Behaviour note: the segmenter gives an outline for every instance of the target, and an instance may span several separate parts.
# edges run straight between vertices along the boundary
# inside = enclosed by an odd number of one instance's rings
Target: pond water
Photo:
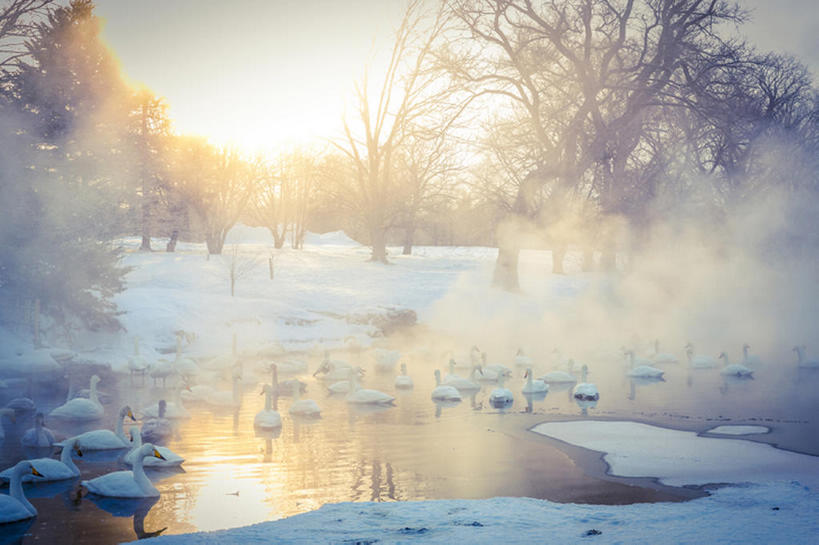
[[[692,371],[684,364],[667,364],[665,382],[638,382],[627,379],[622,361],[593,364],[589,381],[598,384],[602,398],[595,404],[582,406],[571,397],[570,389],[553,387],[546,396],[528,397],[521,394],[522,368],[506,385],[516,394],[514,404],[501,410],[488,404],[492,383],[457,404],[436,404],[428,397],[434,385],[433,362],[413,360],[409,369],[416,386],[410,391],[394,391],[392,374],[378,374],[369,364],[364,386],[396,394],[396,406],[382,409],[358,409],[348,406],[343,396],[329,396],[319,382],[306,375],[307,397],[317,400],[323,415],[315,420],[296,419],[287,413],[290,397],[277,400],[284,426],[277,433],[265,434],[253,430],[253,417],[265,404],[258,382],[249,378],[243,384],[238,411],[186,403],[193,417],[180,422],[168,446],[186,459],[183,470],[149,473],[161,493],[160,499],[140,502],[103,500],[79,493],[78,481],[32,486],[25,490],[40,514],[31,522],[0,527],[0,542],[45,543],[117,543],[153,535],[228,528],[284,517],[319,508],[323,503],[347,501],[387,501],[505,496],[524,496],[574,502],[621,503],[682,499],[667,491],[631,486],[588,474],[555,443],[525,430],[538,422],[577,417],[631,419],[702,431],[720,422],[760,423],[773,431],[757,438],[804,452],[818,454],[819,371],[801,370],[790,364],[768,365],[757,370],[755,380],[723,379],[716,369]],[[111,425],[120,405],[127,403],[137,411],[161,399],[176,400],[175,391],[108,374],[99,387],[114,398],[106,407],[106,425]],[[0,467],[7,467],[30,455],[19,447],[19,435],[33,423],[30,415],[3,422],[7,435],[0,451]],[[115,454],[89,453],[76,461],[85,480],[123,467]],[[65,399],[65,391],[31,390],[38,407],[46,413]],[[47,425],[63,436],[101,426],[68,427],[49,419]],[[4,403],[15,395],[9,392],[0,400]],[[316,369],[317,358],[311,358],[310,369]]]

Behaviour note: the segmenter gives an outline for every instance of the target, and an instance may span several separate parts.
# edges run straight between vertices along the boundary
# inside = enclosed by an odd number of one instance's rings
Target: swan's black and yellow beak
[[[40,477],[43,477],[43,475],[35,469],[33,465],[31,468],[31,471],[32,475]]]
[[[81,457],[83,456],[83,454],[80,446],[78,445],[80,444],[75,444],[74,446],[74,450],[77,455]]]
[[[525,373],[523,378],[528,378],[529,374],[528,369]]]
[[[153,452],[153,456],[162,460],[166,460],[166,458],[156,449],[154,449]]]
[[[127,416],[131,418],[131,420],[135,422],[137,420],[130,409],[127,414]]]

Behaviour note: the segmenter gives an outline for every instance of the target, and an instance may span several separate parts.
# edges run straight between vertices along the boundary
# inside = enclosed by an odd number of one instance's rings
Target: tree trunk
[[[142,242],[140,247],[140,251],[152,251],[151,246],[150,220],[151,212],[150,212],[148,172],[148,160],[149,156],[148,152],[147,135],[147,110],[148,106],[147,97],[143,99],[141,121],[141,168],[140,170],[142,182],[141,220],[142,238]]]
[[[172,253],[175,252],[176,245],[178,240],[178,230],[174,230],[171,236],[169,241],[166,246],[166,252]]]
[[[386,238],[384,228],[376,227],[371,229],[371,236],[372,252],[371,261],[375,261],[383,263],[388,263],[386,249]]]
[[[567,245],[564,243],[557,243],[552,250],[552,260],[553,264],[552,273],[555,274],[564,274],[563,263],[565,256],[567,252]]]
[[[412,251],[415,228],[414,223],[410,223],[410,224],[406,226],[404,243],[403,248],[402,255],[411,255]]]
[[[221,255],[223,249],[224,243],[224,238],[216,234],[206,234],[206,244],[209,254],[216,255]]]
[[[148,229],[143,228],[143,232],[141,245],[139,249],[141,251],[152,251],[150,235],[149,235],[144,232]],[[143,226],[144,224],[144,214],[143,217]]]

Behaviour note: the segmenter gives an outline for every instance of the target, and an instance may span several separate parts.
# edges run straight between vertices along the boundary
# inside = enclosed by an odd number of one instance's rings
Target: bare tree
[[[504,98],[528,121],[538,158],[537,165],[520,186],[507,231],[514,233],[517,224],[532,215],[536,197],[543,186],[554,181],[554,197],[559,200],[572,191],[588,187],[604,215],[615,216],[622,212],[626,171],[642,135],[644,119],[652,109],[664,104],[684,107],[683,92],[688,84],[688,69],[693,66],[717,70],[723,59],[730,59],[734,46],[719,37],[715,29],[719,23],[740,21],[743,13],[733,4],[720,0],[623,0],[617,3],[606,0],[553,0],[535,3],[530,0],[454,0],[447,3],[461,23],[467,38],[453,44],[448,59],[450,72],[466,86]],[[494,283],[510,289],[518,288],[516,236],[501,236]],[[604,265],[613,267],[616,243],[611,236],[604,244]]]
[[[56,4],[56,0],[5,0],[0,6],[0,72],[5,72],[19,66],[21,61],[28,55],[26,44],[34,36],[37,25],[48,13],[52,6]]]
[[[411,0],[396,33],[386,70],[374,94],[370,94],[370,82],[367,72],[356,88],[357,113],[353,119],[344,118],[345,140],[333,142],[353,163],[353,181],[343,194],[352,210],[362,219],[370,237],[373,261],[386,262],[386,231],[401,209],[398,199],[402,180],[397,175],[397,156],[405,141],[416,127],[426,122],[434,122],[437,131],[444,133],[464,108],[464,104],[452,100],[452,89],[444,83],[439,72],[432,70],[434,46],[446,29],[447,18],[443,9],[432,13],[425,12],[423,0]]]

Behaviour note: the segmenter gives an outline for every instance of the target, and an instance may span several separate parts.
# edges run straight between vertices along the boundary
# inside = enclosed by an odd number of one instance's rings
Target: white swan
[[[166,401],[165,407],[164,418],[176,420],[177,419],[187,419],[191,417],[190,413],[184,406],[181,398],[176,402]],[[152,405],[142,408],[140,412],[144,418],[160,418],[160,412],[159,403],[157,403]]]
[[[172,364],[173,369],[181,376],[187,378],[192,378],[198,375],[201,371],[199,366],[193,358],[182,356],[182,346],[183,332],[177,332],[176,339],[177,337],[175,358]]]
[[[31,503],[25,497],[22,487],[22,480],[25,475],[41,476],[38,470],[28,461],[24,460],[16,464],[11,472],[10,487],[10,495],[0,494],[0,524],[10,523],[28,519],[37,515],[37,511]]]
[[[374,352],[375,360],[375,367],[377,371],[386,372],[392,371],[400,359],[402,354],[396,350],[391,350],[380,348],[376,348]]]
[[[742,364],[749,367],[759,367],[762,363],[761,358],[757,355],[749,354],[750,345],[746,343],[742,346],[743,350],[743,357]]]
[[[480,390],[480,385],[477,381],[477,377],[480,372],[480,366],[473,366],[469,378],[465,378],[455,374],[455,361],[451,358],[449,364],[450,370],[449,374],[442,380],[441,384],[449,386],[452,386],[461,391],[472,390]]]
[[[482,351],[475,345],[473,345],[470,350],[469,357],[471,366],[478,366],[484,364],[482,357]]]
[[[300,389],[298,384],[294,384],[292,389],[293,395],[293,402],[289,408],[289,414],[310,417],[316,417],[320,416],[320,409],[317,403],[311,399],[300,399]]]
[[[511,391],[504,387],[504,374],[499,374],[498,383],[497,387],[492,390],[489,397],[489,401],[493,406],[504,405],[512,403],[514,399]]]
[[[32,465],[38,468],[39,476],[29,473],[25,474],[22,478],[22,482],[38,481],[36,482],[57,481],[75,478],[80,475],[80,471],[73,461],[72,454],[75,453],[79,456],[83,456],[79,444],[76,439],[71,439],[63,449],[59,460],[48,458],[40,458],[27,461]],[[12,479],[16,465],[1,472],[0,473],[0,480],[7,482]]]
[[[38,412],[35,416],[35,423],[34,427],[27,430],[21,438],[21,444],[25,447],[49,447],[54,444],[55,440],[53,431],[44,426],[44,414]]]
[[[512,373],[511,369],[501,364],[486,365],[487,357],[485,351],[481,355],[482,364],[480,376],[479,380],[492,381],[497,381],[504,377],[511,377]]]
[[[568,372],[558,370],[549,372],[538,378],[548,384],[569,384],[577,382],[576,378],[573,374],[575,364],[573,359],[569,359],[567,364],[568,368]]]
[[[142,458],[142,465],[146,467],[162,468],[175,467],[180,466],[186,460],[166,447],[160,446],[155,446],[155,449],[161,454],[162,458],[153,457],[153,456]],[[124,463],[129,466],[133,466],[140,455],[139,452],[143,445],[141,437],[142,433],[137,426],[131,426],[130,433],[134,446],[128,454],[123,459]]]
[[[815,360],[805,360],[806,345],[801,346],[796,346],[792,349],[797,353],[797,363],[799,367],[806,368],[819,368],[819,361]]]
[[[112,450],[125,448],[131,446],[130,440],[123,430],[123,420],[129,417],[132,421],[136,420],[129,406],[124,406],[120,411],[116,426],[116,431],[112,431],[108,429],[99,429],[86,432],[56,444],[64,449],[68,448],[72,441],[77,440],[84,450],[88,451],[97,450]]]
[[[102,496],[121,498],[142,498],[157,497],[161,494],[153,485],[144,472],[143,463],[144,458],[151,457],[163,459],[163,457],[153,444],[145,443],[137,452],[133,466],[133,471],[118,471],[106,474],[90,480],[84,480],[80,483],[90,493]]]
[[[225,391],[221,390],[213,392],[208,398],[202,400],[211,405],[223,407],[237,407],[241,404],[240,386],[241,376],[234,374],[232,382],[232,387],[231,391]]]
[[[327,382],[334,382],[346,380],[348,377],[351,366],[348,362],[341,360],[330,360],[329,355],[329,351],[325,350],[324,358],[318,369],[313,374],[313,376]],[[323,376],[318,377],[319,373]]]
[[[531,358],[525,354],[522,348],[518,348],[514,361],[514,364],[519,367],[528,368],[532,366],[533,362]]]
[[[527,381],[522,390],[523,393],[545,393],[549,391],[549,386],[545,381],[538,379],[533,379],[533,374],[531,368],[527,368],[524,377]]]
[[[408,389],[413,387],[413,382],[411,377],[407,375],[407,368],[405,363],[401,363],[400,369],[401,373],[400,375],[396,376],[394,384],[395,388],[402,389]]]
[[[640,378],[651,378],[662,379],[664,374],[663,370],[647,365],[635,365],[635,361],[636,359],[633,350],[627,350],[626,355],[630,361],[630,368],[627,374],[629,377]]]
[[[441,382],[440,370],[436,369],[434,373],[436,382],[436,386],[431,393],[431,399],[439,401],[461,401],[461,396],[459,392],[454,386],[448,385],[442,385]]]
[[[149,366],[148,375],[153,379],[154,386],[158,386],[158,381],[162,380],[162,387],[166,388],[166,379],[176,374],[177,371],[172,362],[164,358],[161,358]]]
[[[346,397],[346,402],[354,404],[379,405],[390,405],[394,403],[395,398],[383,392],[373,389],[365,389],[361,388],[357,380],[358,368],[350,369],[350,379],[351,391]]]
[[[97,394],[97,384],[101,381],[97,375],[92,375],[90,382],[90,390],[89,399],[81,398],[70,399],[64,404],[56,408],[49,413],[50,416],[66,420],[79,421],[86,421],[97,420],[103,417],[104,413],[104,409],[100,403]]]
[[[145,357],[140,354],[139,345],[140,336],[134,336],[134,354],[128,358],[128,368],[132,378],[135,374],[144,375],[151,363]]]
[[[730,364],[729,358],[725,352],[722,352],[719,356],[719,358],[723,359],[725,363],[724,367],[720,371],[720,375],[743,377],[752,377],[753,371],[744,365],[738,364]]]
[[[148,418],[143,423],[141,431],[141,439],[146,442],[154,443],[164,440],[173,435],[173,426],[170,420],[166,418],[167,408],[167,403],[164,399],[159,401],[158,408],[158,416],[155,418]]]
[[[693,344],[690,343],[686,345],[686,355],[691,367],[700,369],[717,367],[719,362],[713,357],[705,355],[694,355],[693,351],[694,349]]]
[[[659,364],[678,363],[678,358],[672,354],[668,353],[660,353],[660,347],[659,340],[655,338],[654,347],[654,353],[650,358],[654,364]]]
[[[306,393],[307,384],[295,378],[288,379],[280,382],[278,379],[278,364],[272,362],[269,366],[269,370],[271,373],[271,384],[277,396],[290,396],[297,384],[300,393]]]
[[[277,363],[278,367],[278,371],[284,374],[300,374],[307,373],[308,369],[308,364],[304,360],[291,358],[291,359],[284,360]]]
[[[581,369],[581,382],[574,387],[572,394],[575,399],[583,401],[595,401],[599,399],[599,392],[595,384],[586,382],[587,379],[588,367],[584,364]]]
[[[254,427],[264,429],[273,429],[281,427],[282,424],[281,417],[278,411],[273,409],[272,404],[273,396],[275,392],[272,385],[264,384],[260,395],[265,395],[265,401],[264,409],[258,412],[254,419]]]

